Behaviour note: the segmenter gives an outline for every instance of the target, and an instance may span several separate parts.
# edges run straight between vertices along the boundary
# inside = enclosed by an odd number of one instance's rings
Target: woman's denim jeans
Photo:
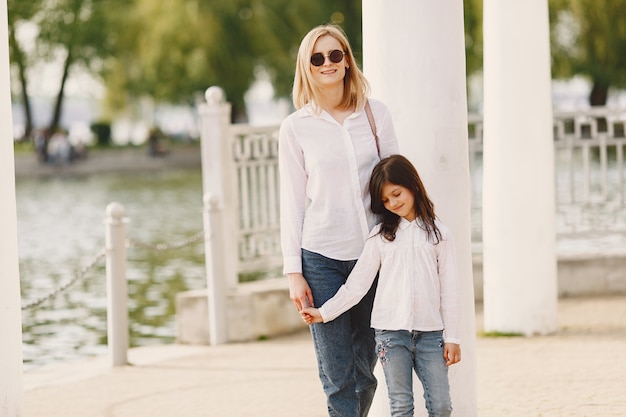
[[[329,417],[362,417],[367,416],[377,384],[373,372],[376,360],[374,333],[370,326],[371,313],[376,284],[374,284],[366,296],[354,307],[331,322],[314,324],[310,326],[318,363],[319,374],[327,400]],[[326,301],[332,297],[346,280],[356,261],[341,261],[330,259],[319,254],[302,250],[303,274],[312,291],[315,307],[319,307]]]
[[[389,393],[391,416],[396,417],[414,417],[414,402],[412,385],[413,379],[412,373],[414,369],[424,388],[424,398],[429,417],[447,417],[451,415],[452,408],[449,391],[448,370],[443,357],[444,344],[442,331],[435,331],[427,332],[399,330],[395,331],[376,329],[376,345],[377,353],[383,369]]]

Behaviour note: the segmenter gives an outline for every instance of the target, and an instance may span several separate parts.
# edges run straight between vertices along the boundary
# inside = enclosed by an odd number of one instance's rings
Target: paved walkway
[[[291,336],[253,343],[235,344],[216,347],[175,345],[132,349],[128,357],[133,366],[109,368],[104,358],[69,364],[51,366],[26,373],[24,377],[23,417],[32,417],[325,417],[325,402],[318,379],[313,351],[308,331]],[[478,337],[476,342],[478,413],[479,417],[557,417],[626,416],[626,296],[562,299],[559,303],[559,334],[529,338],[492,338]],[[479,333],[482,322],[482,311],[478,305],[476,319]]]

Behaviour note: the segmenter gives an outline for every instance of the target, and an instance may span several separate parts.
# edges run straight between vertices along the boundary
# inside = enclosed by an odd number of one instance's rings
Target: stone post
[[[471,225],[464,36],[463,7],[462,0],[439,1],[419,0],[369,0],[363,2],[363,39],[364,71],[372,86],[372,96],[383,100],[391,110],[398,137],[401,152],[414,163],[434,203],[438,217],[452,230],[456,244],[459,272],[461,281],[462,361],[449,369],[454,416],[473,417],[477,414],[474,294],[472,274],[471,243]],[[370,416],[389,416],[387,392],[383,376],[379,369],[379,385]],[[422,387],[415,377],[416,416],[426,416],[425,408],[421,407]]]
[[[238,283],[237,267],[238,257],[237,227],[238,215],[237,192],[237,178],[228,134],[230,123],[231,105],[225,101],[224,92],[218,87],[214,86],[207,89],[205,95],[207,102],[199,106],[201,130],[202,175],[203,181],[203,196],[212,195],[219,203],[219,208],[222,212],[222,221],[218,231],[213,231],[223,238],[219,241],[220,256],[224,261],[223,279],[225,280],[228,289],[235,289]]]
[[[124,217],[124,207],[119,203],[113,202],[107,206],[106,233],[105,237],[106,255],[107,299],[107,312],[108,344],[109,354],[112,366],[123,366],[128,364],[127,357],[127,352],[129,345],[128,300],[126,269],[127,258],[126,253],[126,236],[125,225],[127,221]]]
[[[515,2],[504,2],[497,0],[484,0],[484,145],[483,168],[483,265],[484,287],[484,326],[486,331],[525,334],[544,334],[556,331],[557,287],[557,276],[555,224],[555,183],[549,37],[548,0],[534,0]]]
[[[211,345],[223,344],[228,342],[227,292],[227,284],[225,278],[225,264],[229,258],[222,252],[221,243],[224,239],[221,226],[224,215],[222,206],[215,195],[207,194],[204,197],[204,215],[206,274],[207,278],[207,290],[209,334],[209,340]]]

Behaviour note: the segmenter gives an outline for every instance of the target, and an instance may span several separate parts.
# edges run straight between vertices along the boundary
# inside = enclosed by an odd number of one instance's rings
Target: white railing
[[[615,110],[604,108],[596,108],[585,111],[554,113],[554,130],[556,186],[557,234],[561,237],[566,236],[626,231],[625,183],[624,148],[626,144],[626,110]],[[481,115],[469,115],[469,139],[472,203],[473,240],[481,241],[482,151],[483,123]],[[520,118],[520,123],[528,122]]]
[[[279,229],[279,180],[277,155],[278,141],[278,126],[257,127],[230,123],[230,106],[222,101],[209,98],[209,103],[205,109],[200,111],[203,126],[202,141],[211,141],[211,154],[203,155],[203,165],[221,166],[223,170],[219,175],[228,180],[226,185],[216,185],[215,177],[205,181],[205,192],[216,192],[215,187],[226,186],[235,190],[224,206],[225,211],[235,216],[235,229],[217,241],[234,238],[237,255],[236,275],[279,269],[281,265]],[[616,111],[602,108],[583,112],[554,114],[554,131],[557,201],[557,231],[561,236],[582,233],[626,230],[624,145],[626,147],[626,110]],[[482,239],[482,211],[481,207],[482,184],[483,121],[481,115],[470,114],[468,118],[469,152],[472,204],[472,240],[479,243]],[[236,284],[238,278],[231,278],[231,287]],[[221,132],[221,137],[212,136],[212,132]],[[222,145],[222,150],[215,149],[216,142]],[[222,124],[219,128],[210,126],[215,123]],[[220,155],[226,160],[214,161]],[[520,123],[529,123],[520,116]]]
[[[253,127],[245,125],[232,125],[230,129],[230,139],[237,180],[237,195],[239,219],[238,218],[239,229],[238,246],[240,273],[253,273],[264,269],[280,267],[282,260],[280,253],[279,211],[278,136],[278,127]]]

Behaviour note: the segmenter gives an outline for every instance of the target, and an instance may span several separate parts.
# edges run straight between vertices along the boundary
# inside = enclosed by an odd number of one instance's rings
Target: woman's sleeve
[[[378,101],[379,105],[378,117],[376,119],[380,150],[380,157],[381,159],[391,155],[400,153],[398,142],[390,111],[384,103]]]
[[[460,344],[461,340],[460,331],[460,284],[458,274],[458,268],[456,254],[456,250],[452,235],[448,229],[443,233],[442,240],[436,245],[438,248],[438,270],[440,282],[441,294],[441,310],[444,323],[445,337],[445,342]]]
[[[289,117],[282,122],[279,134],[279,144],[278,148],[279,160],[280,192],[280,215],[281,245],[283,256],[283,274],[302,272],[301,252],[302,232],[304,218],[306,198],[306,185],[307,177],[304,166],[304,158],[302,150],[298,142]]]
[[[328,322],[333,320],[355,305],[366,295],[373,283],[380,268],[381,260],[380,249],[378,245],[379,235],[371,233],[365,244],[364,249],[355,266],[347,279],[345,284],[340,287],[336,294],[319,308],[320,313],[324,322]]]

